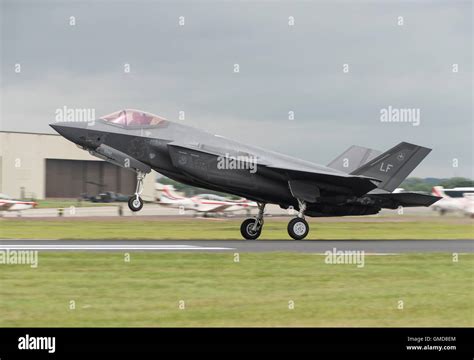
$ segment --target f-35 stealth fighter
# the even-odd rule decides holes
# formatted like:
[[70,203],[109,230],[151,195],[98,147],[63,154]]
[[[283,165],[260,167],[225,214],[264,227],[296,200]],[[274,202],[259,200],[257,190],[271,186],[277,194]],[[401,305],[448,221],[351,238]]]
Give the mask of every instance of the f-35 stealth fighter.
[[309,227],[304,216],[317,217],[367,215],[378,213],[382,208],[395,209],[399,207],[429,206],[437,201],[439,197],[408,192],[392,193],[397,187],[428,154],[432,149],[404,142],[383,153],[359,146],[352,146],[326,166],[317,164],[253,146],[247,145],[195,128],[167,120],[159,116],[136,110],[122,110],[90,122],[63,122],[50,124],[57,132],[93,155],[119,166],[135,171],[137,175],[137,185],[135,194],[129,198],[129,206],[132,211],[138,211],[144,206],[140,196],[143,186],[143,179],[152,169],[170,178],[185,184],[237,195],[258,202],[258,216],[244,220],[241,226],[241,234],[246,239],[256,239],[260,236],[264,223],[263,215],[266,203],[277,204],[284,209],[293,208],[299,212],[288,224],[288,233],[294,240],[302,240],[308,235]]

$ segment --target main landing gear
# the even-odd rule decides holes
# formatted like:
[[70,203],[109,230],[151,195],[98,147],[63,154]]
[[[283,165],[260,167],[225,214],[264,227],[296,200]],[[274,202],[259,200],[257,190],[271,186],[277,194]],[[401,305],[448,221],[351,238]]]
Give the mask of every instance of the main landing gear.
[[249,218],[245,219],[241,225],[241,233],[244,238],[248,240],[253,240],[257,239],[260,235],[263,227],[263,218],[265,206],[266,204],[262,203],[258,203],[259,212],[257,216],[253,218]]
[[300,240],[304,239],[307,235],[309,231],[309,226],[304,217],[304,213],[306,209],[306,204],[304,201],[298,200],[299,208],[299,212],[296,218],[292,219],[289,223],[287,229],[289,234],[292,238],[296,240]]
[[129,198],[128,203],[130,210],[136,212],[141,210],[143,206],[144,203],[140,196],[143,190],[143,182],[146,174],[140,171],[137,171],[137,182],[136,191],[134,195]]
[[[259,212],[256,217],[250,218],[245,219],[241,225],[241,233],[244,238],[248,240],[253,240],[257,239],[260,235],[262,230],[264,221],[263,220],[264,210],[266,204],[262,203],[258,203]],[[299,212],[296,218],[291,220],[288,225],[288,234],[295,240],[300,240],[304,239],[307,235],[309,231],[309,226],[304,217],[304,213],[306,209],[306,204],[304,201],[298,200],[299,208]]]

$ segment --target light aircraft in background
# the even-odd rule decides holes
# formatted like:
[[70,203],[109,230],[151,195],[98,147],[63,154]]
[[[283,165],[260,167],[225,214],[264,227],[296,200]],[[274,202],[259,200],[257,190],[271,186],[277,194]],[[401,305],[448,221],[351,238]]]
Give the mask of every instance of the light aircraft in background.
[[240,228],[242,236],[247,239],[256,239],[260,236],[264,223],[264,211],[266,203],[277,204],[284,209],[292,208],[298,210],[297,216],[289,221],[287,231],[294,240],[301,240],[307,236],[310,228],[304,216],[316,217],[368,215],[376,214],[383,208],[396,209],[400,206],[407,207],[428,206],[437,201],[440,197],[409,192],[392,193],[399,185],[428,154],[431,149],[406,142],[402,142],[383,153],[367,148],[352,146],[327,166],[321,165],[257,147],[237,142],[181,123],[169,121],[159,116],[138,110],[122,110],[89,122],[63,122],[50,124],[58,133],[93,155],[112,163],[135,171],[137,175],[137,187],[134,195],[130,197],[128,204],[132,211],[139,211],[144,206],[140,195],[143,188],[143,178],[152,170],[184,184],[235,195],[258,202],[258,216],[244,220]]
[[249,214],[251,209],[258,207],[257,203],[243,198],[237,200],[233,200],[220,196],[212,194],[201,194],[191,197],[184,197],[176,194],[174,187],[171,185],[165,185],[157,183],[156,188],[158,195],[157,200],[160,205],[179,209],[181,211],[192,211],[205,214],[210,213],[230,213],[240,211],[245,211]]
[[0,194],[0,212],[5,211],[19,211],[30,209],[38,205],[36,204],[38,203],[31,201],[25,201],[12,199],[10,196],[4,194]]
[[443,215],[449,212],[460,212],[474,219],[474,187],[461,187],[450,189],[446,189],[441,186],[435,186],[432,190],[432,194],[441,198],[440,200],[431,206],[433,209]]

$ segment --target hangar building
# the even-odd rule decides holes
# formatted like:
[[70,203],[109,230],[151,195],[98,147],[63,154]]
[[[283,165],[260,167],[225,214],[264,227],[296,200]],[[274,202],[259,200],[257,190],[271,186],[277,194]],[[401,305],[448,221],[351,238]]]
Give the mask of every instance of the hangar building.
[[[81,194],[96,195],[101,192],[110,191],[130,195],[135,192],[136,176],[134,172],[111,164],[92,156],[57,134],[48,134],[0,131],[0,193],[6,194],[14,198],[32,198],[36,199],[53,198],[79,198]],[[145,179],[142,198],[149,201],[154,199],[155,173],[151,172]]]

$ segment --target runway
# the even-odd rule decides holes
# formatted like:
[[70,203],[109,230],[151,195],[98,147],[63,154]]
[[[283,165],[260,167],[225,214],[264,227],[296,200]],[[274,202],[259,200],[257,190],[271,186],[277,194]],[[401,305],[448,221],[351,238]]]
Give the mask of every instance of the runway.
[[428,253],[440,252],[457,253],[474,253],[474,240],[306,240],[302,241],[282,240],[258,240],[254,241],[236,240],[169,240],[40,240],[0,240],[0,250],[70,251],[153,251],[176,252],[285,252],[312,253],[322,253],[335,249],[345,251],[364,251],[368,254]]

